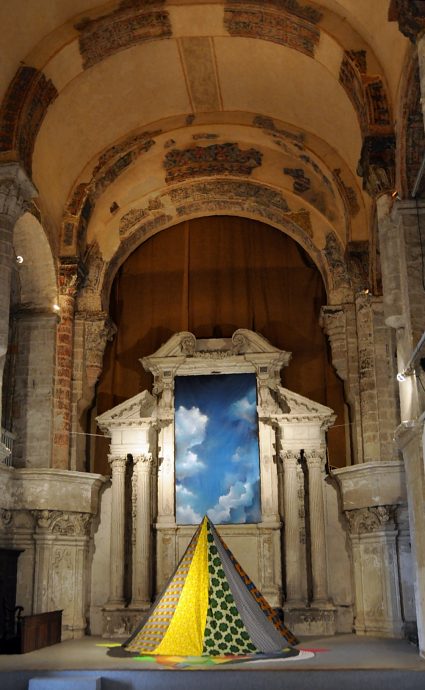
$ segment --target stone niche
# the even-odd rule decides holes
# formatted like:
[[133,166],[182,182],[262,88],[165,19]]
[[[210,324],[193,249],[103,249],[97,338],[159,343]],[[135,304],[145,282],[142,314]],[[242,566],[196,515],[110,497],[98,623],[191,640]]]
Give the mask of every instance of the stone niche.
[[[326,431],[335,418],[332,410],[286,389],[281,384],[281,369],[289,364],[291,354],[274,347],[258,333],[239,328],[230,339],[198,339],[188,331],[175,334],[153,354],[141,360],[142,365],[155,376],[152,392],[144,391],[97,418],[100,429],[111,438],[109,459],[112,472],[110,520],[110,593],[103,607],[103,635],[127,635],[148,609],[152,600],[168,580],[196,529],[194,525],[176,524],[175,480],[174,384],[176,376],[251,373],[256,375],[260,477],[261,520],[255,524],[227,524],[218,526],[219,531],[243,567],[273,606],[283,606],[288,624],[298,633],[333,634],[337,628],[336,608],[331,600],[327,564],[327,519],[325,473]],[[346,554],[341,558],[345,568],[343,576],[349,580],[349,566]],[[342,602],[343,608],[352,605],[350,600]],[[343,528],[339,527],[343,539]]]

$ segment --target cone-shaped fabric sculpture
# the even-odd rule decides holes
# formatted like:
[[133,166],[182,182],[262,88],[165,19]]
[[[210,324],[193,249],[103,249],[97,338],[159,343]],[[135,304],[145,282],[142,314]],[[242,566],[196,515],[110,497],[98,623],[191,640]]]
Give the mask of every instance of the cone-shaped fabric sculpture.
[[[265,653],[280,653],[291,644],[297,644],[298,640],[285,626],[243,570],[221,538],[208,518],[204,517],[169,583],[146,619],[123,645],[128,651],[142,654],[188,656]],[[297,653],[288,649],[291,654]]]

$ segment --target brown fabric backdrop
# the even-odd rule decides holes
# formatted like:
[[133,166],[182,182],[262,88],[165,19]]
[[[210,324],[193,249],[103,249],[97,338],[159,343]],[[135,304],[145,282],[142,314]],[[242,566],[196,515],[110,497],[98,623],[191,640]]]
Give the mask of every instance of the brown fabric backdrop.
[[[313,400],[332,407],[338,415],[335,428],[328,432],[330,462],[336,466],[344,466],[346,462],[343,387],[330,363],[327,342],[318,322],[320,309],[327,302],[322,277],[307,255],[297,243],[276,229],[256,221],[235,217],[215,216],[190,220],[161,232],[141,245],[125,262],[116,276],[111,295],[110,313],[118,328],[118,333],[105,352],[104,369],[98,385],[97,400],[97,414],[101,413],[152,385],[151,375],[145,373],[138,358],[151,354],[175,332],[187,330],[199,337],[230,337],[237,328],[247,328],[258,332],[279,348],[292,352],[292,361],[283,373],[283,385]],[[94,472],[109,473],[106,457],[107,444],[100,439],[96,448]]]

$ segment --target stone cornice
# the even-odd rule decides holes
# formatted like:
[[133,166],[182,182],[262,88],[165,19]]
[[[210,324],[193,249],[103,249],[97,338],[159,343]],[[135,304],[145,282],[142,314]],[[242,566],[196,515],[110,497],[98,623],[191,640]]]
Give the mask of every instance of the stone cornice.
[[401,461],[383,461],[377,462],[363,463],[349,467],[333,470],[332,475],[338,482],[341,492],[343,510],[351,510],[376,506],[406,503],[406,492],[404,466]]

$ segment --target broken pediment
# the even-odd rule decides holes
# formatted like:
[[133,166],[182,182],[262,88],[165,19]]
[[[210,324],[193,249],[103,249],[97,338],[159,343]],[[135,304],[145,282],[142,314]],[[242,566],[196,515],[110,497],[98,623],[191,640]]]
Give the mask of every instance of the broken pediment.
[[137,425],[145,419],[150,419],[156,407],[156,399],[149,391],[145,390],[111,409],[96,418],[97,423],[99,427],[104,433],[108,433],[112,428]]
[[278,385],[276,389],[280,406],[282,410],[282,415],[289,420],[296,421],[297,418],[303,421],[307,419],[321,422],[321,426],[328,428],[334,423],[336,416],[332,409]]
[[259,334],[247,329],[237,329],[231,338],[198,339],[191,332],[182,332],[175,334],[153,354],[140,360],[145,369],[152,372],[156,377],[171,378],[177,374],[181,375],[194,374],[241,372],[255,371],[265,374],[278,373],[283,367],[288,365],[292,354],[279,349],[271,345],[268,340]]

